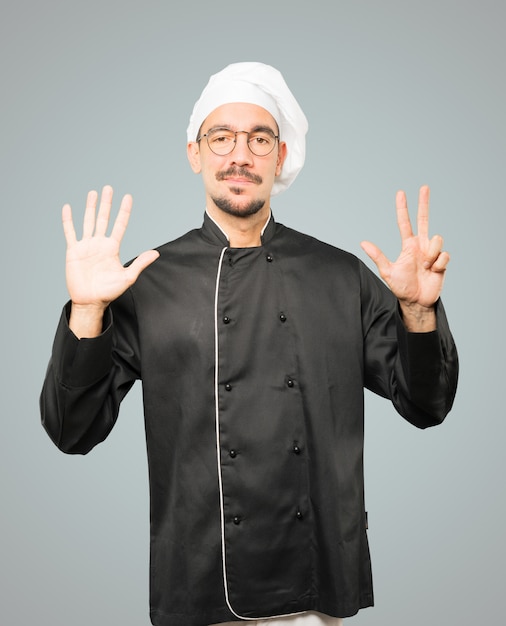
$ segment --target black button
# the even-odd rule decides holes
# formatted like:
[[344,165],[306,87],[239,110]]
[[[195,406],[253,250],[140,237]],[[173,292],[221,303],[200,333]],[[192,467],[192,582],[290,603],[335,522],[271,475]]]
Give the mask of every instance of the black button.
[[235,525],[239,525],[241,521],[241,520],[239,516],[234,516],[233,521],[233,522]]
[[225,387],[226,391],[231,391],[232,389],[232,388],[231,384],[227,383],[226,385],[225,383]]
[[271,254],[267,254],[266,257],[266,261],[270,263],[271,262],[273,261],[273,256]]
[[231,458],[235,458],[237,455],[237,454],[236,450],[232,449],[229,451],[229,455]]
[[287,381],[287,386],[291,388],[294,387],[294,383],[295,384],[293,380],[289,378]]
[[293,452],[298,455],[302,452],[301,451],[300,447],[296,444],[294,444],[293,447]]
[[286,323],[287,318],[285,314],[284,313],[280,313],[279,317],[280,321],[284,323],[285,321]]
[[223,323],[228,324],[229,324],[231,320],[228,316],[224,316],[223,319]]
[[296,514],[296,518],[300,520],[303,518],[303,515],[301,511],[299,510],[297,510]]

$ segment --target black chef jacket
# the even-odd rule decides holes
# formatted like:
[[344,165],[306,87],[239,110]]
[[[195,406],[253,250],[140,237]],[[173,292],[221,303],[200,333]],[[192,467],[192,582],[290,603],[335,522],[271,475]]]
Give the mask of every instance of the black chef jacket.
[[106,437],[116,422],[120,402],[136,379],[142,380],[150,482],[151,526],[150,594],[152,623],[158,626],[199,626],[242,618],[262,618],[311,610],[344,618],[373,603],[373,596],[363,494],[363,387],[390,399],[399,413],[418,428],[440,424],[452,405],[457,379],[457,355],[441,303],[437,307],[437,331],[421,334],[407,333],[400,318],[395,298],[382,282],[354,256],[269,220],[259,247],[232,249],[216,224],[206,214],[203,227],[159,248],[160,258],[143,272],[134,286],[110,306],[101,337],[77,340],[68,328],[66,309],[59,325],[41,398],[42,422],[54,442],[64,452],[85,454]]

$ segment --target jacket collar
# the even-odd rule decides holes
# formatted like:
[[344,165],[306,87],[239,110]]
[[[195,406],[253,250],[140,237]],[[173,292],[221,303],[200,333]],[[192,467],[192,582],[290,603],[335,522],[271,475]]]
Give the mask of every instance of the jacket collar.
[[[206,210],[204,215],[204,219],[201,231],[203,238],[210,243],[224,247],[229,247],[229,241],[226,234],[217,223],[210,216]],[[271,240],[274,234],[276,225],[271,211],[269,218],[264,227],[261,234],[261,243],[264,245]]]

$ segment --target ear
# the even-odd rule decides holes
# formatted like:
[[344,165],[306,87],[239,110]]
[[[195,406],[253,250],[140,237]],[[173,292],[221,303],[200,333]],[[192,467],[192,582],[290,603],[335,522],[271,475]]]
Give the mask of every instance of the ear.
[[187,145],[187,156],[191,167],[194,173],[199,174],[201,171],[200,153],[199,144],[196,142],[189,142]]
[[287,147],[285,142],[281,142],[279,143],[278,152],[278,157],[277,159],[275,175],[279,176],[282,170],[282,167],[287,155]]

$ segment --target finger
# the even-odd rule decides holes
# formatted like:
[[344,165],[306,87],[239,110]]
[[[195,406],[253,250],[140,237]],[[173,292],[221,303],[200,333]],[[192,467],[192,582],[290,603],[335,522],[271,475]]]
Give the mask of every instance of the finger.
[[129,220],[131,212],[133,202],[131,194],[126,194],[123,198],[120,207],[119,211],[117,216],[111,233],[111,237],[119,242],[121,242],[126,230]]
[[426,251],[424,255],[425,258],[424,265],[427,268],[431,267],[440,254],[442,250],[443,246],[443,238],[439,235],[435,235],[430,240]]
[[383,278],[388,276],[390,269],[390,262],[381,250],[374,244],[368,241],[362,241],[360,245],[364,251],[371,259],[376,265],[380,274]]
[[112,186],[107,185],[102,188],[101,199],[95,225],[95,235],[101,236],[105,236],[108,227],[111,208],[112,207],[113,191]]
[[65,204],[62,209],[62,219],[64,235],[68,246],[70,247],[76,243],[77,239],[72,217],[72,213],[71,208],[69,204]]
[[450,255],[446,251],[442,251],[439,255],[430,268],[432,272],[437,272],[441,273],[446,271],[448,264],[450,260]]
[[413,236],[413,233],[408,210],[406,195],[404,191],[401,190],[396,193],[396,203],[397,221],[402,242]]
[[97,191],[93,190],[88,193],[87,197],[86,206],[83,223],[83,238],[90,238],[93,234],[94,229],[95,225],[95,215],[96,205],[98,196]]
[[417,224],[418,236],[424,239],[428,239],[429,233],[429,207],[430,191],[429,187],[427,185],[420,187],[419,194]]

